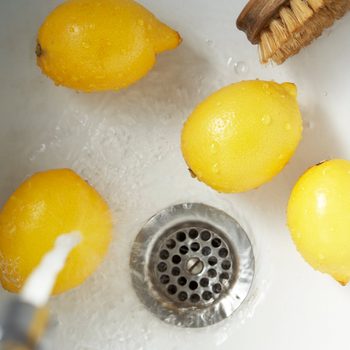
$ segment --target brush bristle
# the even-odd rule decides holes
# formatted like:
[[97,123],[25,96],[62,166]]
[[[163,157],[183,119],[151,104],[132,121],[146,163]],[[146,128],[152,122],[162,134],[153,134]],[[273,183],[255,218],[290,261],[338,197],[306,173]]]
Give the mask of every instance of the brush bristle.
[[314,11],[309,7],[308,3],[307,3],[302,0],[291,0],[290,2],[290,6],[295,16],[301,25],[303,25],[310,17],[314,15]]
[[293,33],[300,27],[300,24],[297,19],[293,12],[290,8],[282,8],[280,12],[280,17],[285,26],[288,31],[288,32]]
[[322,0],[308,0],[308,3],[310,7],[311,7],[314,12],[318,11],[318,10],[324,6],[324,1]]
[[270,59],[279,64],[283,63],[287,58],[298,53],[301,49],[309,44],[316,38],[321,35],[323,30],[333,24],[335,20],[341,18],[350,8],[350,0],[290,0],[289,6],[282,7],[279,12],[279,16],[271,21],[268,28],[261,33],[259,47],[260,59],[262,63],[267,63]]

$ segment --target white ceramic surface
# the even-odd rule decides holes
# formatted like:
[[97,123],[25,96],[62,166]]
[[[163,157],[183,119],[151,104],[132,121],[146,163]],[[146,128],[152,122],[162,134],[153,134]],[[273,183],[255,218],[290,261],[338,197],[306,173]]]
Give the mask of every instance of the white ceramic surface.
[[[161,19],[178,30],[185,41],[177,50],[161,55],[155,68],[146,78],[125,91],[93,94],[81,94],[55,85],[36,68],[34,52],[36,32],[47,13],[58,4],[58,0],[0,0],[0,206],[26,176],[38,170],[55,167],[71,167],[93,184],[109,201],[116,219],[115,239],[109,254],[101,269],[80,288],[52,300],[51,307],[55,319],[51,348],[59,350],[137,350],[233,349],[248,350],[347,349],[350,315],[350,289],[339,285],[327,276],[313,271],[296,252],[285,225],[285,207],[291,188],[303,171],[315,163],[333,157],[350,158],[350,87],[349,74],[350,48],[349,44],[350,22],[349,15],[339,22],[310,47],[281,66],[262,67],[258,62],[257,51],[234,26],[235,19],[244,4],[244,0],[142,0],[144,4]],[[200,330],[185,330],[165,325],[144,309],[132,291],[128,271],[128,257],[132,241],[145,220],[156,211],[171,204],[189,200],[200,201],[222,208],[241,222],[250,235],[256,247],[258,275],[251,296],[234,317],[216,326]],[[270,183],[252,192],[236,195],[220,195],[191,178],[181,157],[179,139],[182,123],[196,104],[207,95],[224,85],[244,79],[256,78],[295,82],[299,89],[299,99],[305,123],[304,137],[296,154],[288,166]],[[245,69],[237,69],[237,62],[244,62]],[[1,299],[5,300],[6,292],[0,292]]]

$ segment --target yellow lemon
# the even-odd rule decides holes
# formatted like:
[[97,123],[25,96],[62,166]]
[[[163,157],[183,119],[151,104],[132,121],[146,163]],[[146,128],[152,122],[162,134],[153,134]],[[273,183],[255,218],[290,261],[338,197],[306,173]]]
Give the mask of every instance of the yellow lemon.
[[10,197],[0,213],[0,281],[4,288],[12,292],[18,292],[31,272],[40,262],[44,254],[53,248],[56,238],[61,234],[79,230],[83,240],[71,253],[64,268],[59,275],[54,289],[54,293],[64,292],[81,284],[87,277],[93,273],[100,264],[107,250],[111,239],[112,221],[108,206],[101,196],[87,183],[71,170],[65,169],[60,169],[38,173],[26,180]]
[[313,167],[306,172],[298,181],[293,190],[288,205],[288,225],[297,248],[307,262],[315,269],[330,275],[342,284],[347,284],[350,279],[350,161],[344,160],[330,160]]
[[179,34],[158,20],[155,16],[142,6],[131,0],[68,0],[59,6],[46,18],[39,31],[36,51],[38,64],[44,73],[53,79],[56,84],[87,92],[107,90],[116,90],[128,86],[143,77],[154,66],[156,54],[177,47],[181,41]]
[[268,181],[278,173],[286,164],[293,154],[300,140],[302,131],[302,121],[296,98],[296,86],[290,83],[279,84],[272,82],[255,80],[257,81],[244,81],[230,85],[218,91],[199,104],[190,116],[184,126],[182,134],[182,151],[185,159],[191,171],[197,178],[218,191],[231,193],[246,191],[257,187]]

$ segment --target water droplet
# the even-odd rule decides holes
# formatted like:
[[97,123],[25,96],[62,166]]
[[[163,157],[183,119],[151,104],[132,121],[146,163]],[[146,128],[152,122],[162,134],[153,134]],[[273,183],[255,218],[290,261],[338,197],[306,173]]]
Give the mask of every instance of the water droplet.
[[313,122],[309,120],[305,120],[304,123],[305,130],[306,129],[313,129],[314,125],[314,124]]
[[213,41],[209,39],[207,39],[206,42],[208,46],[212,46],[213,45]]
[[324,168],[322,171],[322,175],[327,175],[328,171],[328,168]]
[[263,89],[267,95],[271,95],[271,91],[270,86],[268,83],[263,83]]
[[324,260],[325,259],[325,255],[321,253],[319,253],[318,256],[319,260]]
[[328,96],[328,92],[326,91],[324,91],[323,94],[323,96],[326,96],[324,97]]
[[290,129],[291,131],[291,124],[290,123],[286,123],[285,126],[285,130],[289,131]]
[[237,74],[239,75],[244,74],[248,72],[248,65],[243,61],[239,61],[234,63],[234,69],[236,73]]
[[261,120],[263,121],[261,122],[265,125],[270,125],[272,121],[272,118],[268,115],[264,115]]
[[91,46],[86,42],[84,42],[86,41],[82,42],[82,47],[87,49]]
[[38,151],[39,153],[43,153],[46,149],[46,144],[41,144],[41,145]]
[[227,66],[230,66],[233,60],[232,56],[231,58],[230,56],[227,61]]
[[212,154],[216,154],[218,151],[218,145],[216,143],[212,143],[210,147],[210,153]]
[[144,26],[144,20],[140,19],[139,18],[138,23],[140,26]]
[[79,32],[79,28],[76,26],[74,25],[70,27],[69,30],[71,33],[78,33]]
[[217,163],[215,163],[212,168],[212,170],[214,174],[218,174],[219,172],[219,167]]

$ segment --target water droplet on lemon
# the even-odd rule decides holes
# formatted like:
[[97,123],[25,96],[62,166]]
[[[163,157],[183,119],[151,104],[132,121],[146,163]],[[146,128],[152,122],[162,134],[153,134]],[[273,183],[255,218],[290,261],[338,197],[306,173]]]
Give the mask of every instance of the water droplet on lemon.
[[270,125],[272,121],[272,118],[268,115],[264,115],[261,120],[264,125]]
[[290,123],[286,123],[285,126],[285,130],[289,131],[290,129],[291,131],[291,124]]
[[217,154],[218,150],[218,145],[216,143],[212,143],[210,147],[210,153],[213,154]]
[[217,163],[215,163],[212,168],[212,170],[214,174],[218,174],[219,172],[219,167]]

